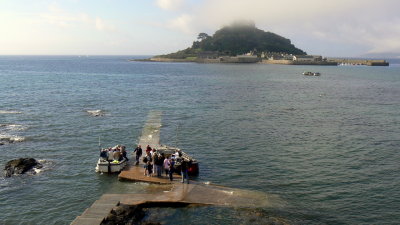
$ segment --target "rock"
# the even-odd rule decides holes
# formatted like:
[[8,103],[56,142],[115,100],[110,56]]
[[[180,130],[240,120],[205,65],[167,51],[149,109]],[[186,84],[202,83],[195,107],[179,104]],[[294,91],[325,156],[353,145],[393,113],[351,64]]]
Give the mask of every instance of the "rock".
[[32,158],[20,158],[18,159],[12,160],[6,163],[4,170],[5,174],[6,177],[10,177],[13,175],[19,174],[23,174],[32,169],[35,168],[37,169],[42,168],[42,165],[36,160]]
[[103,221],[100,225],[105,225],[126,224],[136,224],[144,217],[144,213],[141,207],[134,205],[136,206],[132,206],[121,204],[112,209],[111,211]]

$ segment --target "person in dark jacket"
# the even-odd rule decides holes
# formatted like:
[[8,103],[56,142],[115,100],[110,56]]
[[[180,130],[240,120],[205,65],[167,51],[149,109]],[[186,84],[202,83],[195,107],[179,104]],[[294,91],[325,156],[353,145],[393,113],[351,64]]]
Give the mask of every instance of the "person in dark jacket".
[[129,160],[127,157],[127,153],[126,148],[123,144],[123,146],[121,146],[121,150],[122,158],[126,160],[126,161],[130,161]]
[[135,148],[134,152],[136,153],[136,165],[140,164],[139,163],[140,158],[142,155],[142,150],[141,145],[139,145]]
[[174,167],[175,162],[174,159],[170,159],[169,169],[168,172],[170,181],[174,180],[173,179]]
[[182,159],[181,168],[180,166],[182,179],[181,183],[184,183],[185,178],[188,185],[189,184],[188,169],[189,166],[187,161],[183,160]]

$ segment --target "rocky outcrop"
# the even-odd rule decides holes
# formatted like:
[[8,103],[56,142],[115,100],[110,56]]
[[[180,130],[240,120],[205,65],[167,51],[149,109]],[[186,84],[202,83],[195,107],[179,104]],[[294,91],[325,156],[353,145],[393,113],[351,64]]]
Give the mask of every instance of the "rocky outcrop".
[[132,206],[121,204],[112,209],[111,211],[103,221],[100,225],[106,225],[127,224],[137,224],[145,215],[145,214],[141,207],[136,205]]
[[6,163],[4,170],[5,176],[6,177],[10,177],[14,175],[21,174],[23,174],[33,169],[38,169],[43,167],[38,161],[32,158],[20,158],[18,159],[12,160]]

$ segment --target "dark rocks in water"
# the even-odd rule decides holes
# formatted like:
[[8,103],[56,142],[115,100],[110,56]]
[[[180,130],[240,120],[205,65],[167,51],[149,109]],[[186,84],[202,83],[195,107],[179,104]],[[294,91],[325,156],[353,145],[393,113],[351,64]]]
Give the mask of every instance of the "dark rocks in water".
[[32,169],[36,168],[38,169],[44,167],[38,161],[32,158],[20,158],[18,159],[12,160],[6,163],[4,170],[6,178],[7,177],[11,177],[12,175],[23,174]]
[[102,222],[101,225],[107,225],[128,224],[137,224],[145,215],[144,210],[143,212],[142,207],[136,205],[132,206],[121,204],[112,209],[110,213],[107,216]]

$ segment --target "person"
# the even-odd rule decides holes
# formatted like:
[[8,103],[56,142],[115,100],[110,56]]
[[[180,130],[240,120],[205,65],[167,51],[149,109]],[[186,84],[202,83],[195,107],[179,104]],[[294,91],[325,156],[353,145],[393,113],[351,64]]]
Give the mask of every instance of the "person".
[[188,171],[188,165],[187,161],[183,160],[182,159],[181,168],[181,174],[182,178],[181,183],[184,183],[185,178],[187,182],[187,184],[189,184]]
[[163,153],[159,154],[159,152],[155,153],[157,156],[157,160],[156,158],[155,163],[157,170],[156,169],[157,174],[157,177],[161,177],[162,175],[163,166],[164,160],[165,158]]
[[152,168],[151,161],[152,160],[150,154],[150,152],[147,152],[145,158],[144,156],[143,161],[145,164],[144,169],[145,167],[144,175],[146,176],[150,176],[152,172]]
[[136,165],[140,164],[139,163],[140,158],[142,155],[142,150],[141,145],[139,145],[135,148],[134,152],[136,153]]
[[169,168],[168,173],[170,182],[171,181],[173,181],[174,165],[175,161],[174,163],[174,159],[170,159]]
[[127,157],[126,147],[124,146],[125,145],[121,146],[120,150],[121,148],[122,159],[126,159],[126,161],[130,161],[129,160]]
[[146,153],[151,151],[152,149],[148,144],[146,148]]
[[176,160],[179,156],[180,158],[182,154],[177,150],[175,150],[175,153],[173,155]]
[[165,158],[163,163],[163,167],[166,175],[167,177],[169,173],[169,169],[171,161],[169,160],[171,160],[170,156],[166,158]]
[[113,149],[110,147],[108,150],[108,161],[110,162],[114,160],[113,155]]
[[122,155],[119,149],[120,148],[116,148],[113,152],[113,159],[119,161],[123,160],[122,159]]
[[[152,158],[153,166],[154,170],[153,173],[157,173],[157,176],[159,176],[159,157],[158,152],[154,152],[152,154]],[[154,147],[153,150],[154,151]]]
[[100,158],[103,160],[107,161],[108,157],[108,150],[106,149],[102,149],[100,152]]

